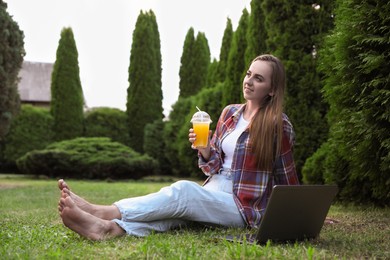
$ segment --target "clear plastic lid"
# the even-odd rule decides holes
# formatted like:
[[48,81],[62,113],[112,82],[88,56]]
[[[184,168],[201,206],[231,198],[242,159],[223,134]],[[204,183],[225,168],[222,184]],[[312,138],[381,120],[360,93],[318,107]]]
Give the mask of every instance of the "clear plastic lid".
[[199,111],[197,112],[192,116],[191,123],[198,122],[209,123],[213,122],[212,121],[210,117],[208,113],[207,115],[207,113],[203,111]]

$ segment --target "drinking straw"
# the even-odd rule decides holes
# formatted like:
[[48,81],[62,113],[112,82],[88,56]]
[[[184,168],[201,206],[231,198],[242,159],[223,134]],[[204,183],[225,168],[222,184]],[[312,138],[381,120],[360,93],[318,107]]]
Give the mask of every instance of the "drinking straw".
[[[202,122],[204,121],[203,116],[204,118],[204,114],[202,113],[200,113],[201,122]],[[196,107],[199,112],[202,112],[197,106]]]

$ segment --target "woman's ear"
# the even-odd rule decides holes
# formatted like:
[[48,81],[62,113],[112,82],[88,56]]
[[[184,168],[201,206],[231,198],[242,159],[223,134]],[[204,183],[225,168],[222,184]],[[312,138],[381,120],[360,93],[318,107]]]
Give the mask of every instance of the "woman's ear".
[[270,92],[268,95],[272,97],[273,95],[274,97],[274,92]]

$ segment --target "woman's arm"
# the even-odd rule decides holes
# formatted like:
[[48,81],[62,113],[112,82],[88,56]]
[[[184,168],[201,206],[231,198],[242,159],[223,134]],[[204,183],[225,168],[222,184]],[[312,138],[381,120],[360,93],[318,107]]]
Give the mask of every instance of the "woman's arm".
[[275,167],[274,172],[275,180],[276,184],[287,185],[299,185],[299,180],[296,171],[295,164],[293,156],[293,147],[295,140],[295,136],[294,131],[292,125],[286,116],[284,116],[283,121],[283,134],[281,148],[281,152],[275,162]]
[[[221,126],[225,119],[224,117],[229,109],[227,106],[222,112],[220,116],[214,133],[206,148],[197,148],[192,145],[192,148],[198,150],[198,158],[199,156],[198,164],[200,169],[207,175],[212,175],[218,173],[219,169],[220,169],[223,162],[222,160],[220,146],[219,148],[220,139],[223,135]],[[192,143],[195,141],[196,135],[194,134],[192,129],[190,129],[189,137],[189,141]],[[211,137],[211,130],[210,135]]]

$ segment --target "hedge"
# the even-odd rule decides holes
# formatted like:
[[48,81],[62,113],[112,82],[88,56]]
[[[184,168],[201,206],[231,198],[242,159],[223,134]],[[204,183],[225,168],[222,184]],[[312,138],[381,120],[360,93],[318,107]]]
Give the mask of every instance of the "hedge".
[[37,175],[46,175],[50,177],[76,178],[83,179],[138,179],[144,176],[153,175],[158,167],[158,163],[153,159],[147,155],[141,155],[125,145],[112,141],[108,138],[103,137],[95,138],[83,138],[85,137],[53,143],[48,146],[43,150],[35,150],[28,153],[16,161],[18,168],[22,173]]

